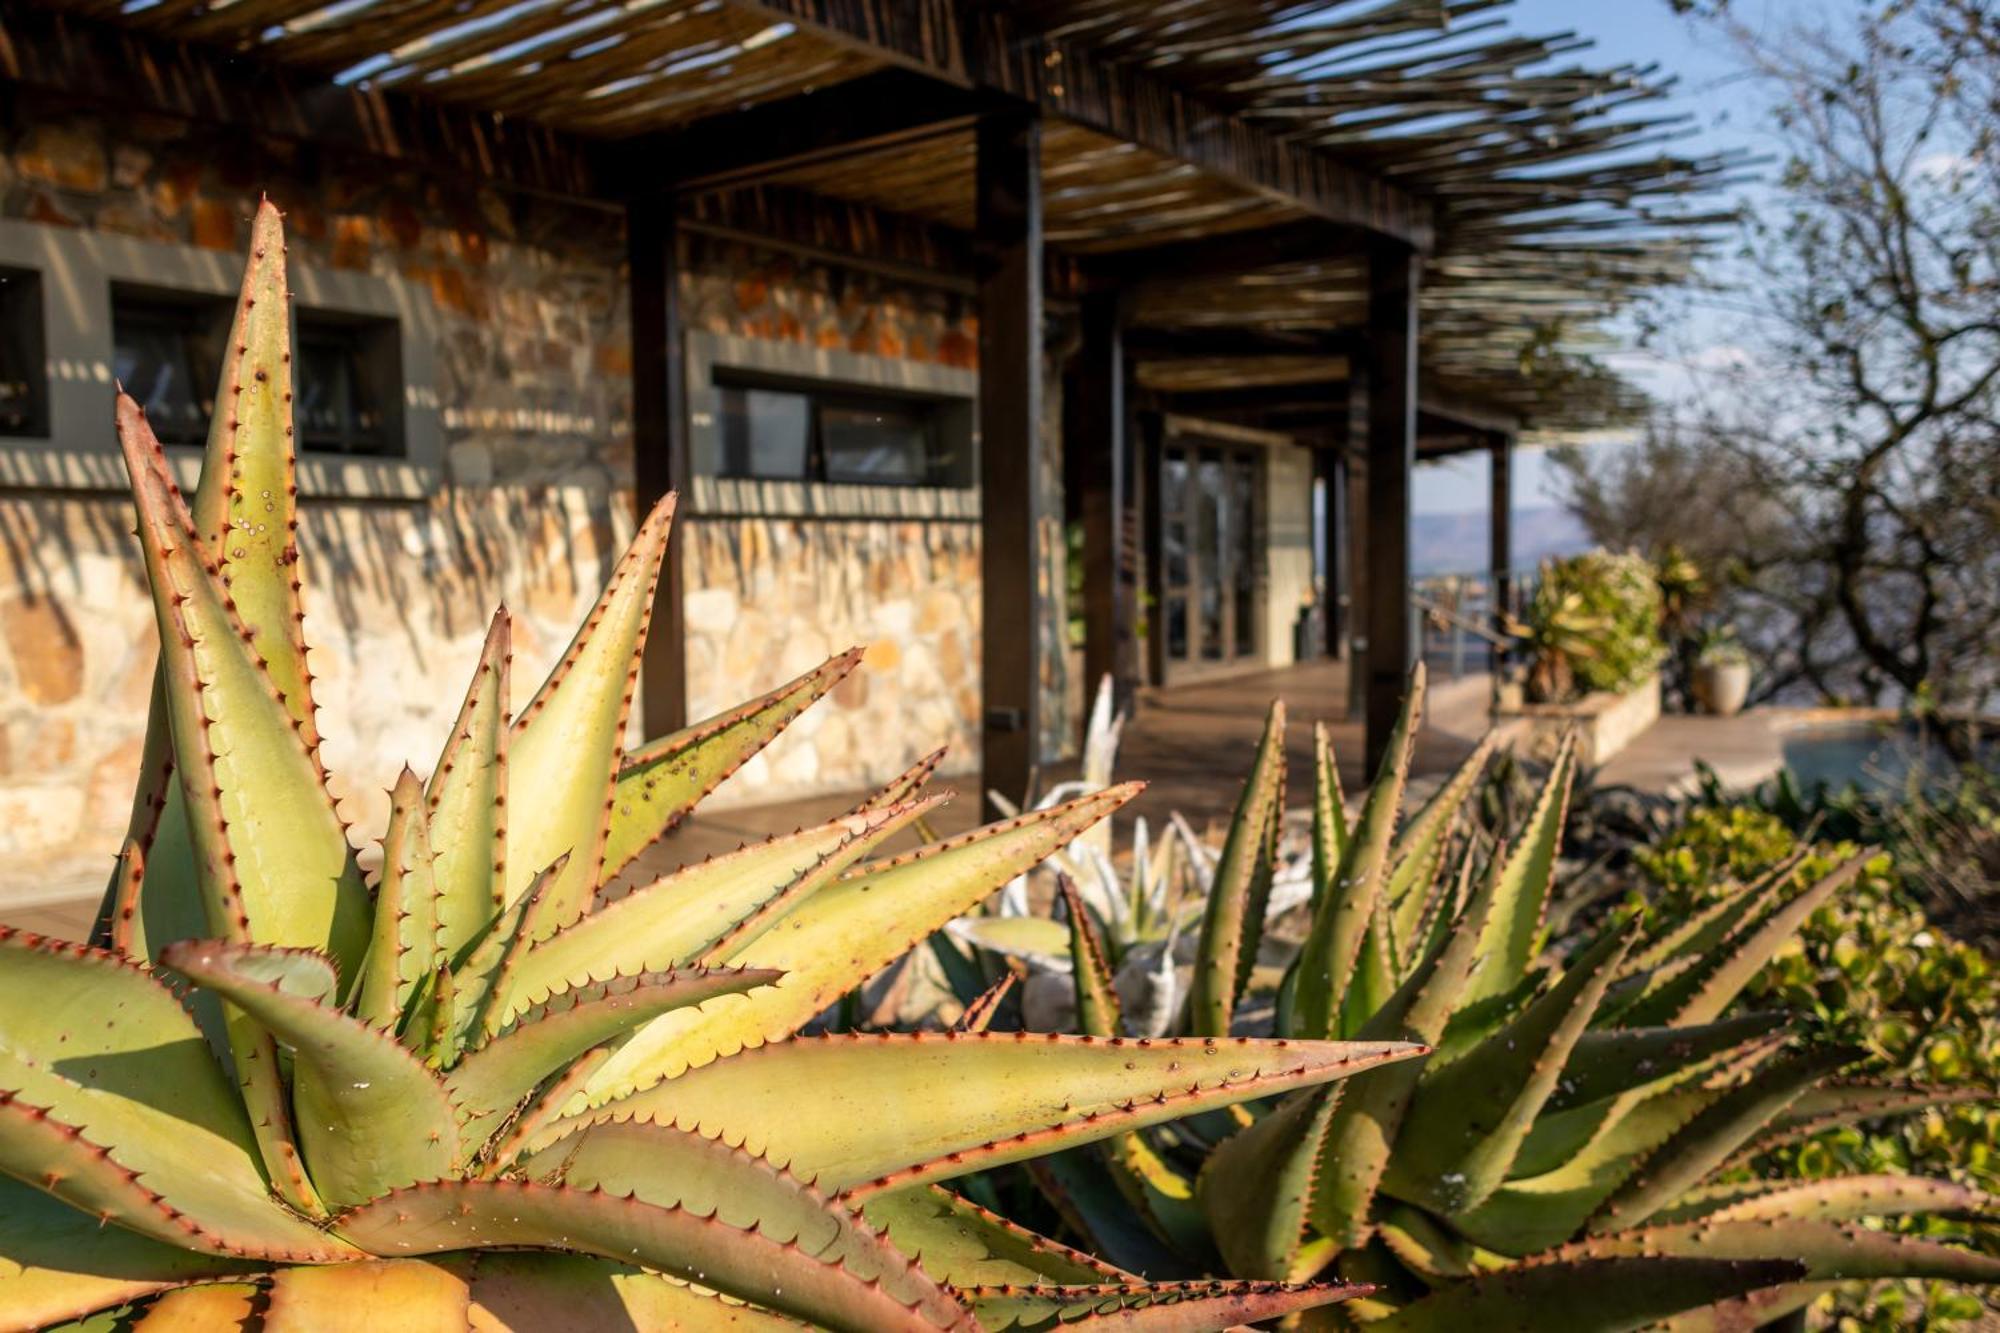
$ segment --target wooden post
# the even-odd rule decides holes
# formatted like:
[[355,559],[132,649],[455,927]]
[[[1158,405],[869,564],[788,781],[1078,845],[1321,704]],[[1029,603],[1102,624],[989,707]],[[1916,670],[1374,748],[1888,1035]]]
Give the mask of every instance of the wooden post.
[[975,256],[979,267],[979,401],[982,568],[982,791],[997,791],[1017,800],[1031,797],[1039,754],[1042,626],[1038,518],[1043,508],[1040,449],[1043,339],[1043,257],[1039,122],[1031,110],[1010,110],[981,117],[977,129]]
[[1346,526],[1342,511],[1344,488],[1342,449],[1334,445],[1324,443],[1313,451],[1313,463],[1320,494],[1320,515],[1318,565],[1321,577],[1320,601],[1322,639],[1321,652],[1326,658],[1340,659],[1345,651],[1344,596],[1345,564],[1340,550]]
[[[1512,612],[1512,467],[1513,439],[1508,433],[1495,431],[1490,436],[1490,551],[1492,626],[1496,634],[1504,634],[1506,618]],[[1495,643],[1492,653],[1492,668],[1497,675],[1504,664],[1505,648]]]
[[1365,351],[1356,359],[1357,372],[1350,381],[1345,445],[1342,451],[1347,562],[1347,594],[1346,615],[1348,678],[1348,717],[1366,717],[1367,665],[1370,596],[1374,578],[1369,559],[1368,386]]
[[1387,749],[1413,659],[1412,617],[1409,598],[1411,483],[1415,457],[1417,410],[1417,301],[1421,260],[1407,245],[1378,239],[1369,252],[1370,299],[1367,368],[1369,384],[1367,451],[1369,594],[1367,612],[1366,766],[1373,775]]
[[1067,421],[1064,446],[1075,479],[1082,543],[1085,638],[1083,688],[1086,701],[1093,699],[1100,679],[1111,675],[1119,707],[1132,702],[1138,667],[1134,629],[1136,566],[1127,540],[1132,473],[1127,427],[1121,300],[1116,292],[1087,293],[1081,304],[1081,342],[1072,363],[1065,399]]
[[[627,204],[627,232],[632,365],[634,481],[637,512],[642,519],[666,493],[681,488],[684,501],[689,478],[684,347],[678,287],[680,264],[676,201],[672,195],[655,195]],[[683,559],[689,524],[685,509],[678,513],[664,559],[641,670],[642,717],[646,736],[657,738],[687,725],[683,599]]]
[[1163,484],[1165,425],[1162,413],[1151,407],[1134,413],[1133,428],[1138,459],[1143,472],[1141,534],[1143,545],[1144,588],[1151,604],[1146,618],[1148,630],[1144,647],[1147,681],[1156,688],[1165,684],[1167,673],[1166,607]]

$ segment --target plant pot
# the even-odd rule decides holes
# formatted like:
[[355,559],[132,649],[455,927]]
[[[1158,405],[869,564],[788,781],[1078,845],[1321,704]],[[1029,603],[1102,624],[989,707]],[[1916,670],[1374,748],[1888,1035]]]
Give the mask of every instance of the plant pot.
[[1751,681],[1751,668],[1747,662],[1696,664],[1690,678],[1691,691],[1703,711],[1716,716],[1729,717],[1739,713],[1746,702]]

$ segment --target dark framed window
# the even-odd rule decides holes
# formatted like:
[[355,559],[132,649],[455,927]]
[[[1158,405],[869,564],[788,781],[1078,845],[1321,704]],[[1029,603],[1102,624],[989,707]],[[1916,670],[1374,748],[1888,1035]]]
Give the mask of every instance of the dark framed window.
[[32,270],[0,267],[0,436],[40,437],[49,435],[47,359],[40,274]]
[[938,399],[857,392],[843,388],[718,378],[716,386],[719,447],[717,475],[728,478],[824,482],[883,486],[967,487],[973,484],[969,440],[946,426],[947,405]]
[[158,440],[165,444],[200,445],[206,442],[232,309],[227,298],[115,285],[111,288],[115,378],[143,408]]
[[399,333],[395,321],[347,317],[323,312],[301,311],[296,315],[295,359],[297,368],[294,419],[302,450],[362,457],[399,456],[403,451],[399,431],[395,429],[398,415],[400,348]]

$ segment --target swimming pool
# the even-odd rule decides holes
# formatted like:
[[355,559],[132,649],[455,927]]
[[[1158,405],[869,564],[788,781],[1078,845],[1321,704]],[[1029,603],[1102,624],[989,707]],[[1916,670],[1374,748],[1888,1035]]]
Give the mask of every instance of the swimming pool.
[[[1887,793],[1905,790],[1915,774],[1928,786],[1946,779],[1957,766],[1951,756],[1936,740],[1903,722],[1869,719],[1803,723],[1787,731],[1781,739],[1783,760],[1802,788],[1809,789],[1821,783],[1836,790],[1852,784],[1867,793]],[[1986,757],[1995,757],[1996,749],[1990,742],[1985,748]]]

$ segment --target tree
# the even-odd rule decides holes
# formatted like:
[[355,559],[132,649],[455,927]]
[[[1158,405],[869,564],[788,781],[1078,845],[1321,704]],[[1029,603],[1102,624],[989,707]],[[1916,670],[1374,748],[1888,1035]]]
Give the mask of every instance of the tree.
[[[1626,529],[1625,540],[1652,540],[1646,522],[1715,531],[1716,556],[1735,573],[1733,607],[1753,619],[1757,644],[1771,657],[1764,691],[1805,686],[1822,696],[1982,709],[2000,692],[2000,182],[2000,8],[1990,0],[1908,0],[1764,37],[1720,14],[1751,72],[1769,91],[1783,159],[1770,200],[1749,221],[1743,254],[1745,361],[1719,374],[1690,418],[1657,428],[1649,456],[1687,476],[1680,503],[1653,478],[1616,463],[1575,461],[1570,467],[1572,506],[1589,521]],[[1755,523],[1715,520],[1750,507]]]

